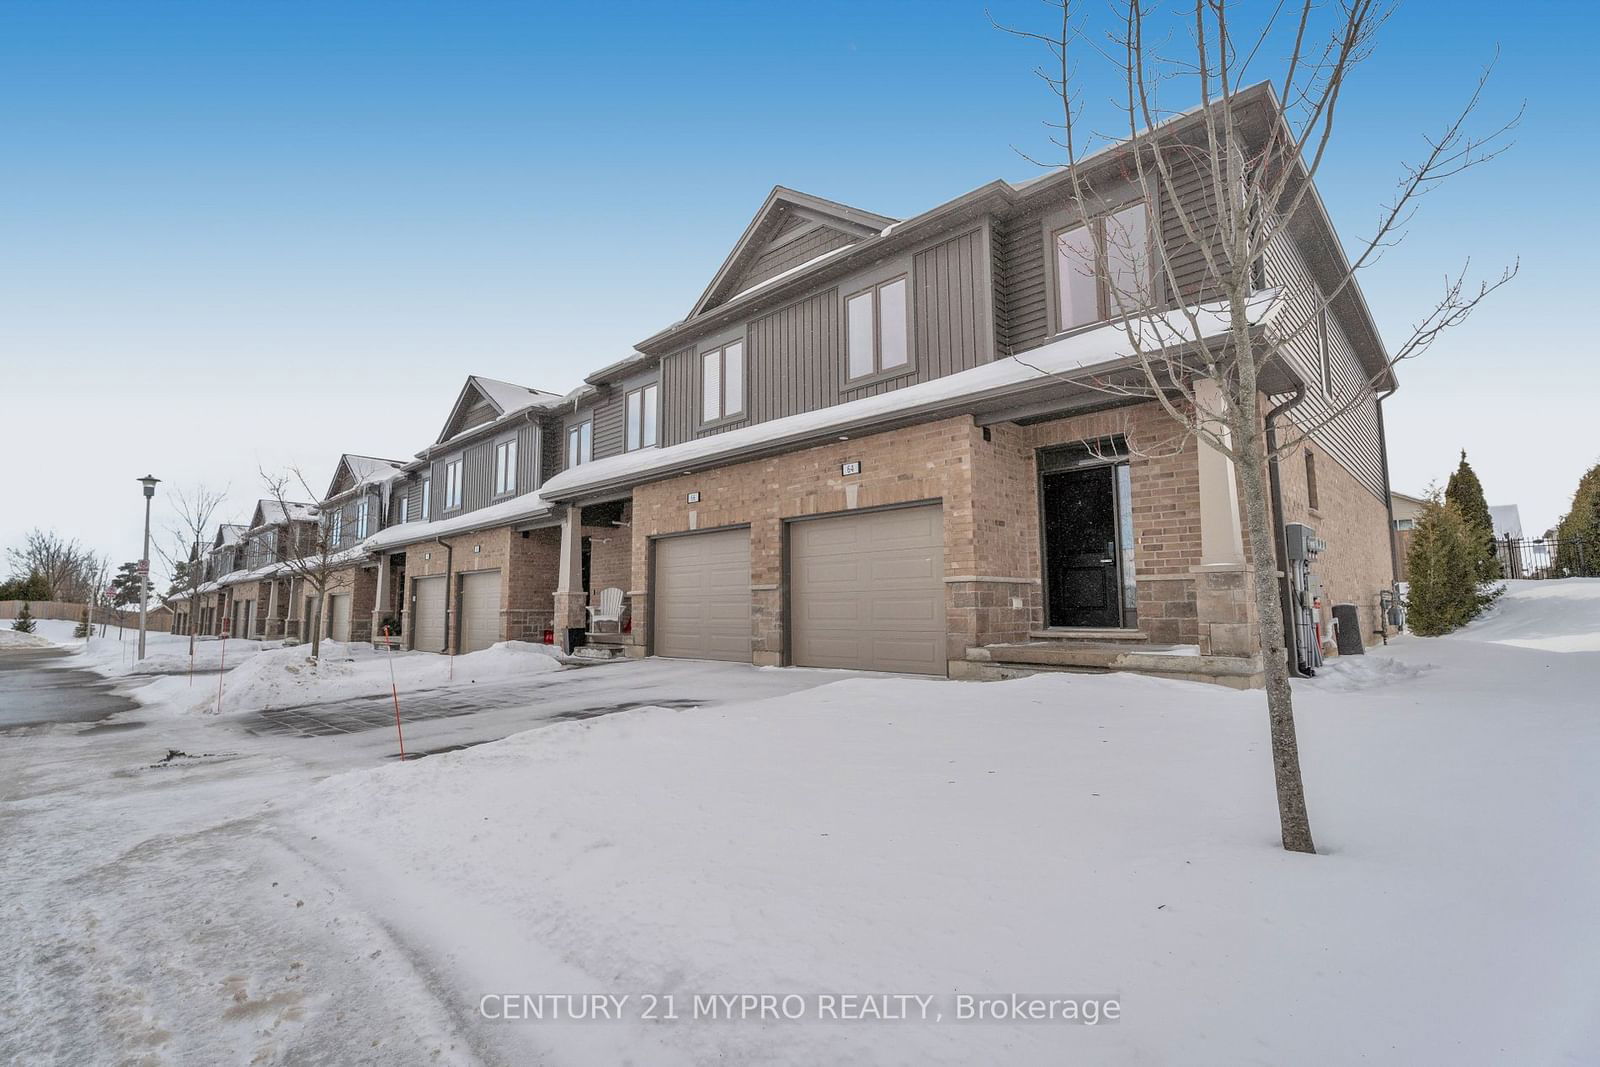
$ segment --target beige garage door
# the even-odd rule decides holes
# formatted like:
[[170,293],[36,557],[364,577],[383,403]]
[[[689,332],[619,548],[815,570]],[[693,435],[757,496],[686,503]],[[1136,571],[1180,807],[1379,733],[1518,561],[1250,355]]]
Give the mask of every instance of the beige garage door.
[[459,647],[462,652],[470,652],[488,648],[498,640],[500,625],[500,570],[464,573],[462,577],[462,596],[461,611],[462,627]]
[[352,602],[352,594],[330,594],[329,599],[330,629],[329,634],[333,640],[346,643],[350,641]]
[[444,649],[446,589],[444,576],[416,579],[414,587],[414,601],[412,605],[412,649],[441,653]]
[[790,528],[791,650],[795,665],[946,675],[947,670],[942,508],[932,505],[793,522]]
[[748,662],[751,658],[750,531],[744,528],[660,539],[655,546],[653,651],[659,656]]

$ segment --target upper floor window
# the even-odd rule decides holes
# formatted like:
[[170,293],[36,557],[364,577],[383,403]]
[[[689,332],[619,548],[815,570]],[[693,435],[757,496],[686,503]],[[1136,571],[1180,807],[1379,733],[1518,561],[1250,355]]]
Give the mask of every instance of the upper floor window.
[[462,461],[459,457],[447,462],[444,467],[445,483],[443,509],[447,511],[458,509],[462,506]]
[[645,447],[654,447],[657,443],[658,387],[655,383],[630,391],[626,395],[626,450],[630,451]]
[[356,515],[357,535],[358,539],[365,539],[368,535],[369,500],[364,498],[358,502]]
[[501,495],[516,492],[517,441],[514,437],[498,443],[495,447],[495,461],[494,494]]
[[744,342],[740,340],[702,354],[702,422],[711,422],[741,414],[744,409]]
[[847,378],[857,379],[904,367],[909,363],[909,326],[906,276],[901,276],[846,297]]
[[431,513],[431,477],[426,477],[422,480],[421,489],[421,521],[428,521]]
[[409,508],[410,494],[406,493],[401,496],[398,502],[397,521],[400,525],[409,521]]
[[566,467],[570,468],[590,461],[592,457],[592,419],[567,428]]
[[1108,215],[1055,232],[1054,240],[1058,329],[1065,330],[1115,317],[1124,317],[1153,303],[1150,234],[1146,205],[1140,202]]
[[330,541],[332,547],[337,547],[341,544],[342,538],[343,515],[342,509],[334,512],[331,521]]

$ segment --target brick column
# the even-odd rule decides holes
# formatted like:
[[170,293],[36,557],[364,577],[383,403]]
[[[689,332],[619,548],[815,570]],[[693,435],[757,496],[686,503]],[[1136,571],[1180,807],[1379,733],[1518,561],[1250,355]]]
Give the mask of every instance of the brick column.
[[373,606],[371,614],[370,637],[374,644],[380,643],[384,638],[382,631],[383,619],[386,614],[390,598],[391,572],[389,555],[380,553],[378,560]]
[[581,508],[574,504],[568,507],[561,524],[561,540],[557,587],[554,596],[554,625],[557,641],[565,651],[571,651],[567,635],[570,629],[583,627],[586,623],[587,598],[582,586],[582,541]]

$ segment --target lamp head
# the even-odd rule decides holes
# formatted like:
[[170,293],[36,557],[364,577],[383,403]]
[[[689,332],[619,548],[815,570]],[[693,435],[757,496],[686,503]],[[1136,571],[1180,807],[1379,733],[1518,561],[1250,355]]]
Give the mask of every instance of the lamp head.
[[156,485],[161,480],[152,476],[147,475],[139,479],[143,489],[143,493],[146,498],[151,498],[154,494]]

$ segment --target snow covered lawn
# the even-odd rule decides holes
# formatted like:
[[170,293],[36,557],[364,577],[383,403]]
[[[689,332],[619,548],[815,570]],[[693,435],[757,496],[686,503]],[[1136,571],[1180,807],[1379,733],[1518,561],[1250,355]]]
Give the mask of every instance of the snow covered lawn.
[[143,704],[184,713],[216,713],[232,713],[262,709],[318,704],[389,693],[392,681],[404,695],[415,691],[471,686],[481,682],[502,681],[563,669],[553,648],[522,642],[500,643],[485,650],[452,658],[428,653],[376,651],[370,644],[344,644],[325,639],[320,645],[318,662],[310,662],[308,645],[276,647],[254,653],[222,680],[220,685],[192,686],[186,676],[163,677],[131,694]]
[[[1279,850],[1261,695],[1125,676],[1056,675],[985,685],[657,660],[557,673],[526,647],[480,653],[483,675],[505,670],[516,705],[414,723],[420,760],[398,763],[386,729],[307,738],[247,732],[243,717],[184,713],[176,696],[104,723],[43,727],[0,736],[0,973],[11,978],[0,1022],[0,1062],[539,1063],[1600,1063],[1600,580],[1517,584],[1489,616],[1451,638],[1402,640],[1297,685],[1300,731],[1317,857]],[[1011,995],[1119,1003],[1115,1022],[957,1021],[955,997]],[[626,995],[619,1022],[495,1021],[479,1014],[488,994]],[[796,994],[806,1020],[696,1021],[696,994]],[[223,680],[240,692],[300,703],[294,649],[262,650]],[[324,664],[320,686],[387,684],[388,659],[358,650]],[[826,994],[931,997],[861,1003],[908,1020],[815,1021]],[[672,996],[675,1020],[642,1021],[645,995]],[[399,656],[396,670],[448,671],[439,658]],[[473,657],[456,658],[457,677],[479,676]]]
[[[556,1061],[973,1063],[1112,1062],[1592,1062],[1600,1053],[1600,637],[1600,582],[1521,583],[1491,617],[1452,639],[1398,641],[1387,653],[1346,660],[1298,690],[1303,758],[1319,857],[1280,851],[1260,695],[1125,676],[1047,676],[989,685],[865,677],[782,698],[709,710],[648,710],[514,736],[496,744],[324,782],[295,817],[376,914],[413,937],[469,1011],[488,993],[603,992],[633,997],[619,1023],[483,1023],[511,1060],[546,1052]],[[699,993],[930,994],[943,1022],[640,1022],[642,994],[673,995],[681,1016]],[[1117,998],[1122,1019],[1097,1025],[954,1022],[955,993]]]

